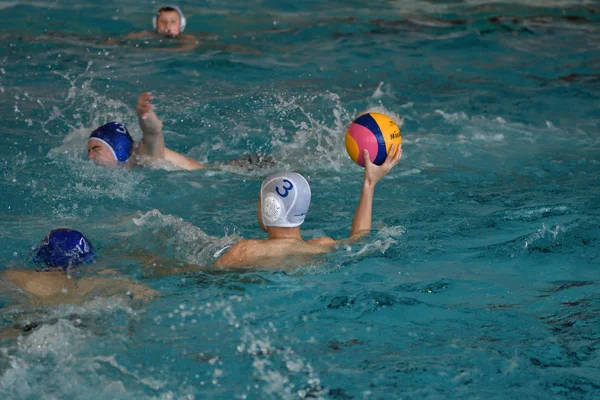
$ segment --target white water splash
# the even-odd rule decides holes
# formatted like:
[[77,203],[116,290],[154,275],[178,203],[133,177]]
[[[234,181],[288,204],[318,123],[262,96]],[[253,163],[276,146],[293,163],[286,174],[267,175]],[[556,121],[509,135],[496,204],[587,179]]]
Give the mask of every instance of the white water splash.
[[241,238],[235,233],[221,238],[208,235],[201,229],[179,217],[171,215],[165,215],[155,209],[142,214],[136,218],[132,218],[133,223],[137,226],[147,229],[155,229],[165,228],[169,231],[167,236],[154,234],[154,237],[164,237],[168,244],[176,249],[181,259],[191,263],[200,265],[211,264],[228,248]]
[[536,232],[530,235],[525,239],[524,246],[525,249],[535,246],[539,247],[544,248],[552,247],[558,244],[558,238],[559,234],[565,232],[566,228],[560,225],[557,225],[552,228],[548,228],[545,224],[542,224],[542,227]]

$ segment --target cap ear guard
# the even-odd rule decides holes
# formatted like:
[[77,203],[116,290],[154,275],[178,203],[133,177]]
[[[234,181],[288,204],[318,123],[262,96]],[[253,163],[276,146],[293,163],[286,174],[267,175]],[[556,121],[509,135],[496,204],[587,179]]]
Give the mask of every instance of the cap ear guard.
[[292,172],[285,172],[272,175],[266,178],[261,185],[261,205],[262,221],[264,226],[280,227],[291,228],[300,226],[303,223],[310,204],[310,199],[311,195],[308,183],[302,175]]
[[273,195],[269,194],[262,200],[261,209],[261,213],[263,220],[263,222],[266,226],[279,220],[283,213],[284,213],[283,206],[279,199]]

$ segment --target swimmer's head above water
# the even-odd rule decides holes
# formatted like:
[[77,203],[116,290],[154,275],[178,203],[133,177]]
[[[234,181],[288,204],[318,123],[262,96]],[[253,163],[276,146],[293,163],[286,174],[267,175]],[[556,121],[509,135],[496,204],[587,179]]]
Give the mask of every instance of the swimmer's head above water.
[[261,228],[266,231],[268,227],[282,227],[291,228],[300,226],[303,223],[309,208],[311,199],[311,192],[309,184],[303,176],[297,173],[292,172],[276,173],[270,176],[263,181],[261,187],[258,211],[258,218]]
[[127,130],[125,126],[117,122],[110,122],[99,127],[92,132],[88,140],[88,157],[92,160],[99,164],[107,166],[114,167],[121,163],[126,162],[132,154],[134,141]]
[[43,271],[50,271],[59,270],[66,271],[70,268],[93,261],[95,255],[93,247],[91,243],[81,232],[75,230],[64,228],[52,230],[40,243],[37,247],[33,257],[33,261],[41,266]]
[[175,5],[165,5],[160,8],[155,15],[152,20],[154,28],[158,33],[173,37],[177,36],[183,32],[186,26],[186,18],[179,7]]

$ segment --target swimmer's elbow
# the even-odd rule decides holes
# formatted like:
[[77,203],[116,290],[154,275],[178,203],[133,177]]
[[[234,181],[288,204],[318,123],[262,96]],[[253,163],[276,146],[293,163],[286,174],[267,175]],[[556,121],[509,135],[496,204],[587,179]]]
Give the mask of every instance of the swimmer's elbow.
[[206,168],[206,166],[194,160],[190,160],[190,162],[185,167],[186,170],[190,171],[195,170],[202,169]]
[[214,267],[225,268],[236,266],[234,260],[230,255],[229,253],[226,253],[217,260],[213,265]]
[[354,232],[351,232],[349,237],[349,241],[356,241],[362,238],[370,233],[370,230],[368,229],[362,229]]
[[242,241],[235,244],[213,264],[215,267],[219,267],[223,268],[243,266],[246,265],[246,250],[247,246],[245,242]]

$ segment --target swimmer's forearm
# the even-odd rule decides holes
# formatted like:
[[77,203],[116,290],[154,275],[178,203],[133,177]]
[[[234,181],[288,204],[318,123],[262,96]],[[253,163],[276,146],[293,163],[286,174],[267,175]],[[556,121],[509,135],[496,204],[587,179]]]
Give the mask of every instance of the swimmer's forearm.
[[139,125],[144,135],[153,136],[162,135],[162,123],[154,111],[150,111],[146,113],[138,115],[138,119]]
[[375,185],[374,183],[364,180],[361,195],[354,217],[350,234],[350,238],[360,237],[366,234],[370,231],[372,222],[372,207]]
[[138,116],[139,125],[143,133],[143,137],[141,143],[140,152],[146,155],[158,157],[162,157],[165,150],[164,139],[162,128],[162,123],[153,111],[151,111],[143,115]]
[[154,111],[153,106],[150,101],[152,100],[152,96],[150,92],[144,92],[139,97],[137,103],[138,122],[143,134],[142,140],[138,149],[138,153],[141,155],[146,155],[156,157],[163,157],[165,149],[164,142],[164,138],[162,128],[162,123]]
[[205,168],[205,166],[190,158],[167,148],[165,148],[163,158],[178,167],[187,170],[195,170]]

